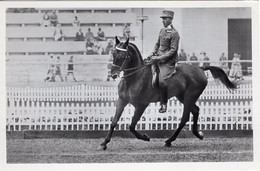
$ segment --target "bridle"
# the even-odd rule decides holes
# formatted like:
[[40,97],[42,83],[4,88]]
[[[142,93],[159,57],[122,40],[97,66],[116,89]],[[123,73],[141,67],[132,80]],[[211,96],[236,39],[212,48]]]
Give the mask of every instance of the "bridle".
[[[118,76],[121,71],[125,72],[128,71],[132,71],[134,72],[130,73],[126,75],[125,75],[121,78],[125,78],[130,76],[136,73],[137,71],[138,73],[138,70],[146,67],[146,65],[144,65],[137,67],[130,68],[126,69],[124,68],[127,61],[128,59],[129,61],[130,57],[128,54],[128,49],[124,49],[117,46],[116,45],[116,49],[122,52],[125,52],[126,53],[124,59],[124,60],[121,66],[113,64],[111,65],[114,67],[119,68],[119,70],[117,72]],[[133,71],[134,69],[136,71]]]

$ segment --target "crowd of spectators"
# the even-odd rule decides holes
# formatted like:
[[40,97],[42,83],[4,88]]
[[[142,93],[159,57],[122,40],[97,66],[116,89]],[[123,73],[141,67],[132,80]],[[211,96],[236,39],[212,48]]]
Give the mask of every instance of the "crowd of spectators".
[[[224,71],[230,78],[234,78],[236,80],[243,80],[243,77],[242,66],[240,62],[241,55],[236,53],[234,53],[230,69],[227,61],[228,59],[225,55],[225,53],[222,53],[219,59],[219,67],[223,69]],[[191,65],[205,67],[210,66],[210,59],[205,52],[202,51],[200,54],[200,57],[197,57],[193,51],[191,56],[190,56],[184,52],[184,48],[183,50],[182,48],[178,56],[178,61],[184,62],[185,64],[185,61],[193,61],[188,63]]]

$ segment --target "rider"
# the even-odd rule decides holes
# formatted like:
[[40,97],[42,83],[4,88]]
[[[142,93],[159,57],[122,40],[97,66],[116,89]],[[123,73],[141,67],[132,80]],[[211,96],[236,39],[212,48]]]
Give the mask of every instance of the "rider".
[[153,52],[149,55],[149,57],[152,63],[153,83],[156,78],[157,73],[158,69],[160,73],[159,76],[160,97],[161,107],[159,110],[160,113],[163,113],[167,111],[168,90],[167,87],[167,79],[171,77],[175,72],[175,63],[177,62],[178,56],[178,50],[179,40],[180,38],[178,33],[172,24],[174,13],[173,11],[165,10],[164,9],[161,16],[164,27],[160,31],[158,40],[155,45]]

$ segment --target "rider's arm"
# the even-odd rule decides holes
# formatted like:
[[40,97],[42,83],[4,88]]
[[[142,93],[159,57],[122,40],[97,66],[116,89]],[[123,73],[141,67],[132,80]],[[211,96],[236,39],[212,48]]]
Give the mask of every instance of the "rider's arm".
[[162,28],[159,34],[159,36],[156,43],[155,44],[154,49],[152,53],[152,56],[157,54],[157,52],[160,46],[160,36],[163,29]]

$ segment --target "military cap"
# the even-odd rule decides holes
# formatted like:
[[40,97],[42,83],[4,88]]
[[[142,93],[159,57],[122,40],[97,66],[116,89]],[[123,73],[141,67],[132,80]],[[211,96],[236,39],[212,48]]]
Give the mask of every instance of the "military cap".
[[173,11],[165,10],[162,12],[162,16],[161,14],[160,18],[164,18],[168,17],[173,18],[174,14],[174,12]]

